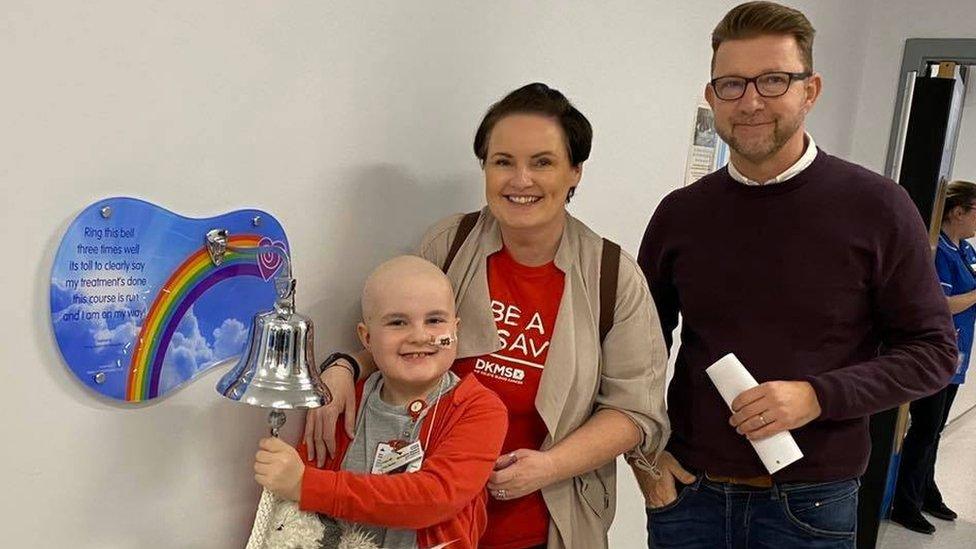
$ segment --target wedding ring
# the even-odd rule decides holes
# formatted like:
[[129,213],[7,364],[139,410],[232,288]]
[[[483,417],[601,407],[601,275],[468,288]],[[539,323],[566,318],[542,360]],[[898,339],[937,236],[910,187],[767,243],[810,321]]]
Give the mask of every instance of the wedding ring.
[[495,495],[496,499],[500,499],[501,500],[506,498],[506,490],[504,489],[500,489],[498,490],[497,490]]
[[768,423],[764,416],[761,413],[759,416],[760,421],[761,421],[763,426],[766,426]]

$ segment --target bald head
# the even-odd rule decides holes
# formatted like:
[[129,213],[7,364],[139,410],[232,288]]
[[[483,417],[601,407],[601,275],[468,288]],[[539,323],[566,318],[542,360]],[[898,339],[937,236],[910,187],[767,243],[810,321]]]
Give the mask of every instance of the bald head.
[[449,279],[438,267],[426,260],[416,256],[405,255],[396,257],[381,264],[368,276],[363,288],[361,303],[363,318],[367,324],[378,316],[402,311],[391,311],[390,308],[401,306],[405,301],[416,300],[425,301],[424,305],[434,308],[447,308],[446,312],[453,314],[454,310],[453,289]]

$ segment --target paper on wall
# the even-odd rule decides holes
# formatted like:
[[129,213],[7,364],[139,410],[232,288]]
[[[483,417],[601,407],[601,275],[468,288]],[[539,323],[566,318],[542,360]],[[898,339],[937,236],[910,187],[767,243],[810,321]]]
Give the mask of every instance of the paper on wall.
[[[758,386],[757,382],[735,355],[730,353],[726,355],[707,368],[706,372],[731,410],[731,404],[735,398],[745,390]],[[774,473],[803,457],[802,452],[789,432],[785,431],[761,440],[750,440],[752,445],[770,474]]]
[[714,115],[708,104],[702,103],[697,106],[693,130],[687,159],[684,185],[690,184],[721,167],[727,162],[728,152],[728,147],[718,136],[715,127]]

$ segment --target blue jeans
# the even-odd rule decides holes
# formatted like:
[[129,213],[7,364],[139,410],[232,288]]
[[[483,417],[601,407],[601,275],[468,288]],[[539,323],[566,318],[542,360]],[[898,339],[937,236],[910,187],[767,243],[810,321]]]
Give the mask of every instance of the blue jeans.
[[677,500],[663,507],[647,510],[648,547],[655,549],[739,549],[800,547],[814,549],[855,548],[858,480],[823,483],[779,483],[768,489],[712,482],[699,473],[696,482],[681,488]]

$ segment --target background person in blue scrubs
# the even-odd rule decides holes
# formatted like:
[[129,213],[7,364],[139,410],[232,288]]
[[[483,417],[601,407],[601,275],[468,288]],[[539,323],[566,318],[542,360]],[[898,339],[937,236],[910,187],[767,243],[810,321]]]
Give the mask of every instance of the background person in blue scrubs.
[[934,479],[934,472],[940,436],[945,424],[959,385],[964,382],[972,348],[976,318],[976,251],[966,239],[976,236],[976,184],[963,181],[954,181],[948,185],[940,235],[935,257],[936,270],[953,316],[959,352],[958,369],[948,386],[932,395],[912,402],[910,406],[911,424],[905,439],[891,519],[914,531],[931,534],[936,528],[922,516],[921,511],[943,520],[954,520],[958,517],[944,502]]

